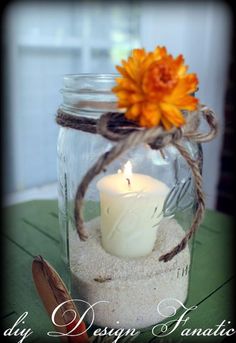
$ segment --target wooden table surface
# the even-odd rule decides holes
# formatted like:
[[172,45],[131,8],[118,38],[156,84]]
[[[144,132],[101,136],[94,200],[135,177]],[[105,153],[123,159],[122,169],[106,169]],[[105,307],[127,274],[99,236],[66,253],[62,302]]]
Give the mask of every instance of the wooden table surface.
[[[29,313],[25,321],[25,327],[21,324],[19,328],[30,327],[34,333],[23,342],[59,342],[58,339],[47,337],[47,332],[54,329],[37,294],[32,280],[31,269],[32,260],[37,255],[41,255],[46,259],[59,271],[61,267],[59,245],[59,234],[58,225],[57,202],[52,200],[40,200],[27,202],[8,207],[4,209],[5,216],[3,236],[4,258],[4,277],[3,281],[5,305],[1,310],[2,326],[2,332],[13,325],[17,318],[25,311]],[[194,254],[187,307],[197,305],[198,309],[187,314],[190,318],[185,327],[178,328],[169,336],[165,339],[155,338],[149,330],[143,333],[134,342],[222,342],[226,336],[191,337],[181,336],[181,331],[185,328],[215,328],[224,320],[233,322],[232,306],[233,278],[232,253],[233,221],[230,217],[218,212],[207,210],[204,221],[196,235],[194,243]],[[15,337],[8,342],[18,342],[19,338]],[[182,309],[171,320],[180,316]],[[231,324],[227,324],[226,328],[232,328]]]

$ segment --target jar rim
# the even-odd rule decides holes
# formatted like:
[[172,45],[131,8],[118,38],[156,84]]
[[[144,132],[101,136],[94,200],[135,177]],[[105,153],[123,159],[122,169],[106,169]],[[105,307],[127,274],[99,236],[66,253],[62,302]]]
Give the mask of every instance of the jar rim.
[[90,90],[90,91],[94,90],[103,91],[110,91],[111,93],[111,89],[115,84],[115,78],[119,76],[118,75],[117,73],[81,73],[77,74],[65,74],[63,77],[63,84],[62,93],[65,91],[78,92]]
[[115,78],[119,76],[118,75],[117,73],[81,73],[77,74],[65,74],[63,78],[63,90],[68,90],[68,89],[76,91],[76,90],[80,90],[86,87],[96,88],[97,85],[101,86],[101,84],[104,85],[107,83],[107,85],[111,86],[111,84],[115,83]]
[[112,89],[115,85],[115,80],[118,75],[117,73],[81,73],[77,74],[65,74],[63,78],[63,87],[61,90],[63,97],[63,103],[61,106],[62,109],[72,111],[76,113],[83,111],[84,115],[95,116],[97,117],[101,115],[101,112],[107,112],[113,110],[117,110],[117,100],[116,96],[112,91]]
[[69,73],[64,75],[64,79],[67,78],[76,78],[74,79],[87,77],[100,78],[113,78],[118,76],[120,74],[116,73],[75,73],[77,74],[73,73],[69,74]]

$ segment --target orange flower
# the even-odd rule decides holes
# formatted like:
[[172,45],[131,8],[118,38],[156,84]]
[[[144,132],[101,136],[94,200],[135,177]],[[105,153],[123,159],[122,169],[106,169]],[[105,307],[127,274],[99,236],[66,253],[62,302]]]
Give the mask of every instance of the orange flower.
[[134,120],[140,125],[144,127],[152,127],[162,124],[167,131],[173,126],[179,127],[185,123],[185,119],[180,110],[187,110],[192,111],[197,109],[198,99],[190,95],[197,90],[198,84],[198,80],[196,74],[187,74],[187,67],[184,63],[184,59],[181,54],[176,58],[167,53],[166,47],[158,47],[152,52],[146,52],[145,49],[134,49],[127,61],[122,60],[122,66],[116,67],[122,77],[116,79],[117,85],[113,88],[113,92],[118,96],[118,107],[126,109],[125,117],[130,120]]

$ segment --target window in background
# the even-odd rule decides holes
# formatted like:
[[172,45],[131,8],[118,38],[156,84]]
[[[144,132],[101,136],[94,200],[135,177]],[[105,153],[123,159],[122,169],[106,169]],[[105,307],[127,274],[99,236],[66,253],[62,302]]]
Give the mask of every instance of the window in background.
[[7,46],[9,55],[8,73],[10,77],[9,91],[10,95],[9,112],[10,148],[9,175],[6,192],[18,191],[56,181],[56,146],[58,129],[54,119],[57,108],[61,101],[61,96],[59,92],[64,74],[92,72],[104,73],[115,72],[115,64],[119,62],[122,57],[126,57],[133,46],[139,46],[139,13],[136,6],[128,3],[119,4],[81,3],[59,3],[55,4],[51,3],[29,3],[14,5],[8,9],[7,24]]
[[121,2],[109,3],[104,1],[98,2],[79,1],[77,2],[21,3],[9,6],[6,21],[6,45],[8,52],[8,119],[10,145],[6,185],[6,193],[13,192],[54,182],[56,181],[56,145],[58,129],[54,120],[55,113],[61,101],[59,90],[62,86],[63,75],[69,73],[95,72],[102,73],[115,72],[115,66],[122,58],[126,58],[131,49],[142,46],[149,50],[153,49],[156,45],[165,45],[174,56],[182,52],[191,71],[198,74],[200,82],[199,98],[216,111],[222,130],[218,138],[209,145],[204,145],[204,155],[205,161],[203,173],[207,204],[211,208],[215,206],[217,184],[219,175],[219,164],[224,122],[223,112],[230,37],[230,15],[227,8],[219,3],[209,2],[180,2],[176,4],[172,2]]

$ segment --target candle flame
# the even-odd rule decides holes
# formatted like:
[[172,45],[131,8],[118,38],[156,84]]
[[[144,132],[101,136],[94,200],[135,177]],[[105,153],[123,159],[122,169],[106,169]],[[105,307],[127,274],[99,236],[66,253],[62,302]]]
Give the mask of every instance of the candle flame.
[[124,166],[123,172],[126,179],[127,178],[131,178],[132,176],[132,165],[130,161],[127,161]]

